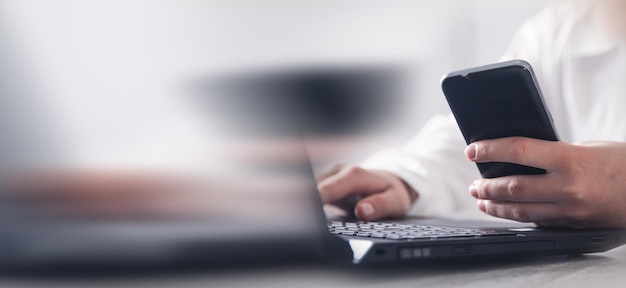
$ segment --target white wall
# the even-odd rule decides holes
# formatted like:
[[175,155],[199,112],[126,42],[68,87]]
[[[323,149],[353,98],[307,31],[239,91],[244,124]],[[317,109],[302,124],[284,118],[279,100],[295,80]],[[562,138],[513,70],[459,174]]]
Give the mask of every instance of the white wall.
[[[337,147],[336,153],[319,162],[337,161],[354,162],[382,146],[399,144],[416,133],[425,121],[435,114],[449,112],[440,89],[439,82],[442,75],[452,70],[495,62],[505,51],[511,38],[522,23],[553,0],[450,0],[428,1],[401,0],[391,1],[360,0],[338,1],[292,2],[286,6],[284,1],[261,1],[254,4],[244,1],[216,6],[221,16],[217,21],[225,34],[220,50],[225,67],[262,67],[322,65],[342,63],[355,64],[389,64],[401,66],[409,71],[409,86],[404,103],[412,112],[399,121],[390,125],[385,135],[371,137],[370,141],[361,141],[359,145],[347,144],[346,148]],[[228,34],[240,35],[234,41]],[[252,30],[246,23],[254,23]]]
[[[519,24],[551,0],[397,0],[391,1],[369,0],[224,0],[202,1],[74,1],[70,0],[38,1],[0,0],[0,27],[15,53],[38,85],[45,108],[55,115],[56,123],[49,125],[58,129],[72,159],[90,159],[94,162],[128,159],[128,155],[149,154],[142,147],[150,147],[158,154],[192,141],[199,128],[181,128],[194,121],[188,114],[193,112],[179,99],[184,92],[175,89],[190,79],[220,74],[311,65],[395,64],[408,68],[411,79],[405,102],[414,112],[388,129],[393,130],[385,139],[341,155],[337,160],[354,161],[382,145],[399,143],[414,134],[431,114],[448,112],[439,88],[440,76],[450,70],[497,61]],[[169,142],[170,148],[160,150],[153,147]]]

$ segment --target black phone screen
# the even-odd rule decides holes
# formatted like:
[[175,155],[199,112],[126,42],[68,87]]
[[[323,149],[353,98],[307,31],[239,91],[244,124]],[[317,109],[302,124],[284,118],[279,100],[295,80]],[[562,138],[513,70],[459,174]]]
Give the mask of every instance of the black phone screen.
[[[552,122],[548,112],[545,107],[539,89],[535,84],[531,70],[521,65],[511,65],[449,76],[442,81],[442,88],[463,135],[468,144],[479,140],[518,136],[557,141],[557,136],[552,126]],[[545,174],[546,170],[511,163],[491,162],[489,163],[478,163],[478,167],[483,177],[490,178],[512,175],[527,174]]]

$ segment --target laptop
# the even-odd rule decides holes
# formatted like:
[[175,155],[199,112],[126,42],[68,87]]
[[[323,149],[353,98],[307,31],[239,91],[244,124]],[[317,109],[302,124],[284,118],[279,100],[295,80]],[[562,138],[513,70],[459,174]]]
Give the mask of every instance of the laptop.
[[[236,206],[227,206],[228,199],[221,200],[230,211],[216,215],[192,218],[100,220],[74,219],[53,220],[45,219],[1,222],[3,229],[0,248],[3,256],[0,261],[1,269],[42,269],[47,271],[95,269],[99,271],[116,271],[130,268],[173,267],[187,267],[199,264],[212,266],[265,264],[279,260],[326,259],[335,262],[359,265],[404,264],[433,261],[451,261],[487,257],[499,258],[580,254],[602,252],[626,243],[626,230],[614,229],[579,230],[538,228],[531,224],[517,224],[408,217],[404,219],[375,222],[366,222],[344,217],[328,218],[321,204],[311,166],[301,140],[293,140],[288,146],[294,147],[292,156],[300,156],[287,161],[265,161],[273,157],[269,150],[264,160],[250,162],[246,159],[248,175],[241,170],[238,179],[253,182],[255,189],[242,192],[236,198],[247,193],[269,192],[252,197]],[[285,155],[285,145],[281,145],[281,154]]]

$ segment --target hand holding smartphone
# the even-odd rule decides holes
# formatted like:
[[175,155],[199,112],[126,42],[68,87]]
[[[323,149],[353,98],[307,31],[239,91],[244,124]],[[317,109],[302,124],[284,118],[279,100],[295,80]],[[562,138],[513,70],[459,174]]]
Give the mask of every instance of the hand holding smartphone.
[[[527,62],[520,60],[514,60],[452,72],[444,76],[441,83],[443,91],[467,144],[480,140],[519,136],[553,141],[557,141],[558,137],[554,129],[551,116],[544,103],[542,95],[531,66]],[[482,176],[488,178],[525,174],[546,174],[544,169],[511,163],[490,162],[477,164]]]

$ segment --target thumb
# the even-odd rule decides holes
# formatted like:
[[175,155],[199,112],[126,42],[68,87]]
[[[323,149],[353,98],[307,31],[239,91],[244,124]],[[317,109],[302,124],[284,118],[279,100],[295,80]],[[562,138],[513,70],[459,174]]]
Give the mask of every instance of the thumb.
[[402,191],[396,191],[393,189],[389,189],[382,193],[371,195],[359,201],[355,207],[355,214],[358,219],[365,221],[373,221],[385,218],[395,218],[403,216],[408,210],[410,206],[410,198],[406,192]]

